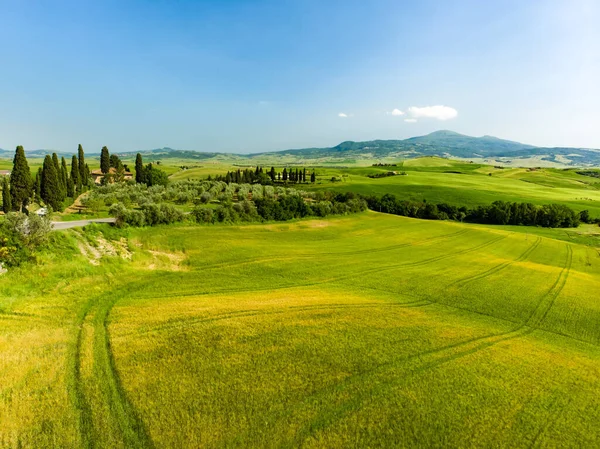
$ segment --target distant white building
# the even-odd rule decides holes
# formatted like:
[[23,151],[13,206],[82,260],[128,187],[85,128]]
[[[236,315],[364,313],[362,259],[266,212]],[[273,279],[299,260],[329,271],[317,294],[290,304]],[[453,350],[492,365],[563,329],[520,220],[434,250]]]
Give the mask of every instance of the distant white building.
[[10,176],[11,172],[12,171],[6,170],[0,170],[0,176]]
[[34,213],[41,217],[45,216],[49,213],[48,212],[47,208],[43,207],[42,207],[38,209],[34,212]]

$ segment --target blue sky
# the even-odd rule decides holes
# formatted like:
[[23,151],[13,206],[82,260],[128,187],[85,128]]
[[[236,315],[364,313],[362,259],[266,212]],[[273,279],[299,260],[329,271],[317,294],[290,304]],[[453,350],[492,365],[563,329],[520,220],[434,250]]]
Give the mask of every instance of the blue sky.
[[334,145],[344,140],[398,139],[445,129],[478,136],[486,134],[543,146],[578,146],[600,148],[600,4],[597,0],[407,1],[235,1],[36,1],[0,0],[0,148],[11,149],[20,144],[29,149],[75,150],[80,142],[88,152],[97,152],[104,144],[114,151],[142,150],[166,146],[189,150],[247,152]]

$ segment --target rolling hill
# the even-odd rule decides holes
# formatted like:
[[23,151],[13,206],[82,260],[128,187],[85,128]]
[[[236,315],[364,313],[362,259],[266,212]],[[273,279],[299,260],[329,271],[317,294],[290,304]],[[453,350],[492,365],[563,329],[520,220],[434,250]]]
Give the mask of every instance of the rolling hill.
[[441,130],[422,136],[414,137],[403,140],[378,140],[359,142],[345,141],[333,147],[296,149],[248,154],[209,153],[177,150],[169,148],[158,149],[142,152],[142,155],[152,158],[212,159],[235,159],[243,161],[263,161],[273,159],[284,159],[316,160],[332,162],[342,160],[368,160],[388,158],[399,159],[408,159],[424,156],[437,156],[451,158],[472,159],[481,162],[509,165],[551,165],[574,166],[600,166],[600,150],[580,148],[557,148],[538,147],[491,136],[473,137],[446,130]]
[[[441,130],[426,135],[400,140],[345,141],[333,147],[295,149],[247,154],[208,152],[175,149],[167,147],[140,152],[146,160],[174,159],[191,160],[222,160],[245,163],[267,163],[271,161],[284,161],[292,164],[296,159],[303,163],[310,161],[332,162],[349,161],[366,161],[376,159],[410,159],[423,156],[436,156],[450,158],[467,159],[494,165],[577,166],[600,166],[600,150],[596,149],[559,147],[538,147],[491,136],[473,137],[446,130]],[[27,151],[28,156],[34,158],[42,158],[53,150],[40,150]],[[117,152],[120,157],[131,158],[137,151]],[[12,157],[13,151],[0,150],[0,158]],[[98,152],[85,152],[90,157],[98,156]],[[59,156],[72,154],[72,152],[57,152]]]

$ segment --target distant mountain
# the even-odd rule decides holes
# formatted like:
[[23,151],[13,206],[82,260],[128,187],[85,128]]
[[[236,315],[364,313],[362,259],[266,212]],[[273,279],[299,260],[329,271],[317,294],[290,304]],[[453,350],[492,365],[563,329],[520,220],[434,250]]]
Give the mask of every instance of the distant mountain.
[[[26,156],[29,158],[43,158],[47,155],[52,155],[52,153],[56,152],[58,157],[64,156],[68,157],[77,152],[65,152],[53,150],[38,149],[36,150],[25,150]],[[16,150],[8,150],[0,149],[0,158],[13,158]]]
[[[241,164],[272,161],[292,162],[290,158],[304,162],[313,161],[325,161],[330,162],[356,160],[369,160],[385,158],[407,159],[423,156],[435,156],[483,161],[487,163],[541,165],[559,164],[565,166],[600,166],[600,150],[580,148],[552,148],[538,147],[491,136],[475,137],[464,135],[448,130],[440,130],[426,135],[400,140],[377,140],[360,142],[346,141],[332,147],[296,149],[248,154],[240,154],[179,150],[167,147],[152,150],[140,151],[145,161],[154,161],[164,159],[237,161]],[[52,150],[41,150],[27,151],[27,156],[33,158],[42,158],[47,154],[51,154]],[[14,151],[0,150],[0,158],[12,158]],[[125,158],[133,158],[136,152],[119,152],[119,156]],[[69,156],[74,153],[56,152],[60,156]],[[98,153],[85,153],[90,157],[97,157]]]
[[325,148],[313,148],[288,150],[250,155],[250,157],[273,155],[287,155],[310,159],[318,158],[339,159],[374,159],[387,157],[408,158],[423,156],[435,156],[471,159],[489,159],[496,160],[500,163],[508,163],[510,159],[518,159],[536,158],[543,162],[552,162],[564,165],[600,165],[600,150],[577,148],[547,148],[524,144],[491,136],[473,137],[446,130],[441,130],[426,135],[400,140],[378,140],[361,142],[345,141],[333,147]]

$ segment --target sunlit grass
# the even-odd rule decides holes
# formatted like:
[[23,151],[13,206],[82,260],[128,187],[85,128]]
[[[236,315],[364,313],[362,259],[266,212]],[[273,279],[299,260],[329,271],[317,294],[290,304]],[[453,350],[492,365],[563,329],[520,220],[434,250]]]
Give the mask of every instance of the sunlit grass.
[[76,232],[63,233],[59,243],[66,257],[44,254],[46,264],[11,273],[0,283],[0,374],[0,446],[47,447],[367,447],[374,446],[593,447],[599,436],[597,426],[600,415],[600,307],[595,299],[600,283],[600,258],[594,248],[544,236],[491,227],[416,220],[370,212],[351,217],[261,225],[227,226],[173,226],[110,232],[107,237],[127,236],[135,253],[131,262],[109,257],[94,267],[76,250]]

